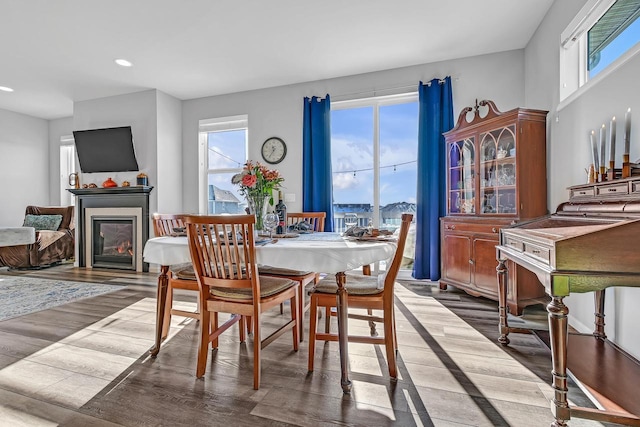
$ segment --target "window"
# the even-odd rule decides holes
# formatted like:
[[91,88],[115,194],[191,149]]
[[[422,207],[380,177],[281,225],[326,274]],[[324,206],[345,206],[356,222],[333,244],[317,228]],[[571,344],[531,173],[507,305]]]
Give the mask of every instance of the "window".
[[[334,231],[345,231],[345,214],[357,214],[358,226],[369,226],[394,231],[399,227],[402,213],[408,212],[416,213],[418,114],[417,93],[352,101],[333,102],[331,108],[331,148],[333,177]],[[408,258],[413,259],[413,245],[409,236],[407,243]],[[402,268],[409,268],[408,264]]]
[[60,144],[60,174],[59,178],[60,186],[60,206],[68,206],[75,205],[75,197],[67,190],[71,188],[70,181],[71,174],[76,172],[76,154],[73,136],[70,135],[61,137]]
[[618,67],[640,51],[640,0],[589,0],[570,24],[561,35],[560,100],[564,100],[575,93],[590,81],[596,81]]
[[609,65],[640,40],[640,21],[638,17],[640,13],[640,0],[617,0],[587,32],[587,67],[589,74],[589,78],[592,78]]
[[199,126],[201,178],[200,195],[200,212],[211,214],[230,213],[228,214],[244,213],[246,205],[244,198],[237,192],[239,188],[231,183],[232,176],[241,171],[244,164],[247,160],[248,144],[248,119],[245,115],[217,119],[201,120]]

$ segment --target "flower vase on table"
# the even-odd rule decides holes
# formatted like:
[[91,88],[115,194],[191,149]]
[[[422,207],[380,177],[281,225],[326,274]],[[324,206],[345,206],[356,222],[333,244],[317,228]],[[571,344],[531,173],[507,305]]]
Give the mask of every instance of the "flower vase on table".
[[249,213],[255,216],[255,224],[254,228],[258,231],[262,231],[265,230],[263,220],[264,216],[268,211],[268,206],[270,206],[270,196],[266,195],[258,195],[254,197],[247,197],[247,201],[249,210]]
[[261,231],[265,229],[263,219],[270,206],[274,206],[273,195],[273,191],[279,190],[284,179],[280,176],[279,171],[269,169],[258,162],[247,161],[241,172],[233,176],[231,180],[232,184],[239,185],[239,193],[245,197],[248,203],[249,213],[255,215],[256,220],[254,229]]

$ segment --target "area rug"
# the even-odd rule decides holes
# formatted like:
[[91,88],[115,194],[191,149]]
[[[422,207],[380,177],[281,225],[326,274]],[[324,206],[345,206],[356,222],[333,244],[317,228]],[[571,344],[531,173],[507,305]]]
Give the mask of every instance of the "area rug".
[[71,302],[104,294],[124,288],[124,286],[45,279],[26,277],[0,276],[0,321],[51,308]]

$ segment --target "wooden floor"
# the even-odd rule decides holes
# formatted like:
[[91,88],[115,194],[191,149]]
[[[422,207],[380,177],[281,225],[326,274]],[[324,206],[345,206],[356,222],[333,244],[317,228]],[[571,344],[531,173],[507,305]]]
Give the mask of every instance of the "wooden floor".
[[[511,334],[512,345],[506,349],[497,344],[497,303],[417,282],[404,282],[397,290],[398,362],[400,379],[390,382],[383,349],[369,344],[349,344],[351,378],[354,384],[351,396],[342,394],[337,343],[320,343],[316,351],[315,372],[307,372],[307,342],[302,343],[299,352],[292,352],[289,335],[281,338],[263,351],[262,387],[257,392],[252,389],[252,343],[240,344],[236,327],[222,335],[219,349],[212,353],[204,380],[194,378],[198,324],[190,319],[173,318],[170,336],[156,360],[146,356],[154,338],[156,273],[130,273],[114,270],[84,270],[65,265],[34,271],[10,271],[0,268],[0,275],[16,275],[128,285],[114,292],[0,322],[0,426],[387,426],[547,426],[552,420],[548,399],[552,396],[549,351],[534,335]],[[265,333],[282,319],[277,309],[267,316]],[[369,328],[364,322],[350,321],[349,330],[366,334]],[[177,293],[182,306],[195,307],[195,298],[184,293]],[[569,399],[585,406],[586,399],[575,386]],[[570,426],[593,426],[602,424],[584,420],[571,420]]]

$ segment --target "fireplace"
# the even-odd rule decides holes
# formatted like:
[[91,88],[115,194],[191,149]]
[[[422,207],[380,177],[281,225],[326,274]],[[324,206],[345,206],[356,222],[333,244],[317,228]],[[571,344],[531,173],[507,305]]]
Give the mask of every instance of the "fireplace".
[[105,268],[128,269],[142,272],[142,208],[86,208],[85,213],[85,266],[89,268]]
[[76,257],[79,267],[94,268],[108,268],[130,270],[141,272],[149,269],[148,263],[144,263],[142,257],[143,248],[149,236],[149,193],[153,187],[119,187],[117,188],[72,189],[68,190],[76,195],[77,229],[76,239],[77,245]]

